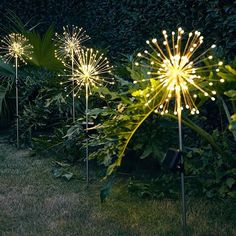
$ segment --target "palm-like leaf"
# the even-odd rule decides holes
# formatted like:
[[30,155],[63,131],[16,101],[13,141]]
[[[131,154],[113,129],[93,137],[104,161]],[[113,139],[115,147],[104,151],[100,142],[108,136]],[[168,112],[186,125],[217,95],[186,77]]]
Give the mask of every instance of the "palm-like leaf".
[[55,46],[53,40],[54,32],[53,27],[49,27],[49,28],[46,32],[42,37],[36,32],[35,31],[26,33],[26,37],[29,39],[29,43],[34,47],[32,56],[31,54],[32,59],[31,61],[33,65],[46,68],[50,70],[57,70],[62,68],[63,66],[61,62],[55,58]]

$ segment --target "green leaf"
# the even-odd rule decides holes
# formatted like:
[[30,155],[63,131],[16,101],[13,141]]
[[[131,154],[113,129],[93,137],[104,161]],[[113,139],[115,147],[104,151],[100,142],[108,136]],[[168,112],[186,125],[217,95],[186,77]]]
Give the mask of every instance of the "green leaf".
[[60,167],[67,167],[72,166],[70,164],[62,162],[56,161],[54,161],[55,164]]
[[[228,156],[217,144],[214,140],[212,136],[207,132],[203,129],[197,125],[189,119],[187,118],[183,118],[182,121],[183,124],[187,126],[193,130],[208,142],[216,152],[220,154],[221,156],[228,157]],[[164,115],[170,117],[174,119],[179,119],[176,116],[169,114]]]
[[6,78],[15,78],[15,70],[11,64],[9,63],[7,63],[3,62],[0,58],[0,72],[1,76],[2,76]]
[[230,91],[226,91],[224,94],[229,97],[236,99],[236,90],[228,90]]
[[[230,65],[226,65],[225,67],[228,71],[234,75],[236,75],[236,70],[231,67]],[[236,80],[236,77],[235,78]]]
[[226,181],[227,186],[231,189],[232,187],[235,183],[235,179],[231,178],[228,178]]
[[73,176],[73,173],[72,172],[68,172],[60,176],[63,177],[67,180],[69,181]]
[[42,37],[38,33],[34,31],[25,33],[27,38],[28,38],[30,43],[33,47],[33,52],[31,56],[32,58],[31,63],[37,66],[46,68],[50,70],[59,70],[63,68],[63,64],[58,60],[56,59],[55,54],[55,45],[53,41],[54,33],[53,27],[51,25],[46,32]]
[[233,114],[231,117],[232,120],[236,120],[236,114]]
[[233,192],[229,192],[226,194],[232,198],[236,198],[236,191],[231,191]]
[[145,150],[141,156],[140,155],[140,159],[144,159],[149,156],[152,152],[152,148],[150,146],[147,148],[145,148]]
[[228,81],[235,81],[235,76],[231,74],[227,73],[220,72],[218,73],[217,74],[217,75],[224,79]]

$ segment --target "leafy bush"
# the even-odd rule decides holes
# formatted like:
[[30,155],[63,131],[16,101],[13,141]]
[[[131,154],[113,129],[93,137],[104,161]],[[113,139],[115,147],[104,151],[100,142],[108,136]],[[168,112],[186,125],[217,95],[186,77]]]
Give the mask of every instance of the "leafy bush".
[[[63,1],[52,0],[45,2],[34,2],[27,0],[23,0],[19,2],[15,0],[10,1],[6,0],[1,0],[0,7],[1,12],[6,12],[6,8],[14,11],[25,22],[30,21],[34,25],[41,24],[40,29],[43,33],[53,23],[59,32],[63,25],[69,24],[79,25],[88,30],[92,39],[91,43],[99,48],[107,48],[114,58],[122,58],[121,53],[130,54],[135,50],[143,45],[146,39],[156,37],[164,29],[173,30],[180,26],[189,31],[196,29],[202,32],[209,44],[215,43],[223,48],[220,51],[230,58],[234,57],[236,45],[235,35],[236,31],[235,27],[236,19],[234,1],[228,0],[198,0],[181,0],[177,1],[173,0],[123,0],[121,1],[111,0]],[[9,24],[2,13],[0,22],[8,28]]]

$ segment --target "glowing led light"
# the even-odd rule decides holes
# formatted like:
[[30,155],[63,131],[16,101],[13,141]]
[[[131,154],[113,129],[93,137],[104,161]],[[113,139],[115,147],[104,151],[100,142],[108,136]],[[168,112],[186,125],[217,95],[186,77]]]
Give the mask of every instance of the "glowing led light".
[[[203,42],[203,37],[199,31],[189,33],[184,46],[183,37],[184,33],[183,28],[179,27],[177,33],[173,32],[172,33],[169,41],[166,30],[161,31],[164,37],[163,46],[164,44],[164,49],[161,48],[161,43],[154,39],[146,41],[152,50],[150,53],[145,49],[145,54],[138,53],[138,56],[145,60],[139,61],[138,66],[142,66],[148,69],[147,76],[160,82],[158,84],[150,97],[156,98],[155,94],[161,97],[160,101],[157,105],[159,112],[163,114],[167,111],[169,112],[169,103],[175,99],[174,114],[180,112],[185,107],[192,114],[199,114],[195,101],[197,94],[191,94],[191,91],[197,90],[213,100],[216,98],[209,96],[210,92],[214,95],[216,94],[211,92],[210,88],[205,87],[210,69],[214,68],[217,73],[219,70],[219,66],[223,65],[223,61],[220,61],[216,64],[207,64],[203,62],[206,60],[213,60],[213,55],[206,56],[208,52],[216,47],[214,44],[207,50],[200,53],[195,53],[199,48]],[[212,87],[213,85],[213,79],[206,84]],[[219,82],[223,82],[222,78]],[[145,81],[150,79],[147,78]]]
[[0,45],[1,53],[1,58],[6,62],[10,61],[12,58],[16,58],[23,62],[25,64],[27,64],[26,59],[31,59],[30,54],[31,56],[33,47],[29,42],[29,41],[26,37],[21,34],[17,33],[11,33],[1,40],[1,47]]
[[[55,51],[55,57],[61,61],[65,66],[68,60],[70,60],[71,66],[71,74],[73,78],[74,72],[74,60],[75,54],[79,52],[80,48],[82,47],[82,43],[90,38],[83,29],[84,28],[79,28],[76,26],[72,26],[71,28],[68,26],[64,26],[63,29],[63,34],[61,35],[57,33],[54,35],[56,36],[55,41],[56,50]],[[74,93],[74,89],[72,92],[72,100],[73,98],[72,105],[73,103],[72,107],[73,123],[75,120],[75,99],[76,95]],[[72,80],[72,85],[74,88],[74,80]]]
[[18,103],[19,105],[18,99],[19,101],[18,92],[18,71],[19,61],[24,62],[22,63],[27,64],[26,59],[31,59],[30,55],[32,54],[32,50],[33,48],[29,41],[26,37],[21,34],[17,33],[12,33],[4,37],[1,41],[0,52],[2,53],[1,58],[5,61],[3,62],[7,62],[14,58],[15,73],[16,93],[16,136],[17,148],[19,148],[19,108]]
[[61,35],[57,33],[54,35],[56,36],[55,40],[56,44],[55,42],[56,47],[55,54],[56,57],[63,62],[64,62],[66,58],[72,59],[71,58],[73,53],[76,53],[81,47],[83,42],[88,40],[90,38],[83,29],[84,28],[79,28],[76,26],[72,26],[71,28],[68,26],[64,26],[63,29],[63,34]]
[[[94,51],[93,49],[80,49],[76,54],[75,58],[74,59],[74,73],[72,77],[71,72],[71,64],[66,64],[66,76],[70,77],[69,81],[73,80],[75,85],[72,89],[73,92],[74,90],[75,95],[77,95],[81,89],[87,85],[89,90],[89,94],[91,94],[91,87],[96,87],[100,86],[104,83],[114,84],[114,80],[111,76],[111,72],[112,66],[110,66],[108,61],[106,57],[104,57],[104,55],[99,53],[98,51]],[[68,81],[67,81],[63,83],[68,83]]]
[[[75,97],[80,95],[78,95],[83,86],[85,89],[85,116],[86,120],[85,125],[86,133],[88,133],[89,117],[88,111],[89,97],[92,93],[91,87],[96,87],[101,86],[105,83],[114,84],[114,80],[111,76],[111,71],[112,67],[110,66],[108,61],[106,57],[98,52],[91,49],[85,49],[81,48],[75,52],[74,59],[73,58],[74,63],[65,64],[66,69],[65,72],[65,76],[68,76],[70,78],[64,83],[73,82],[73,86],[71,91]],[[86,182],[88,187],[89,181],[89,153],[88,138],[86,138],[86,150],[85,154],[86,166]],[[100,97],[104,97],[101,94]],[[73,72],[73,74],[70,73]]]

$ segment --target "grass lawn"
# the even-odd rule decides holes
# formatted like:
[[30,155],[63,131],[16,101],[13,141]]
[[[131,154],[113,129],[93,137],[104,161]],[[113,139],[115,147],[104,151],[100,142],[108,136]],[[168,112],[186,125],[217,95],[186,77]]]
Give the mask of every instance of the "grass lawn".
[[[26,150],[18,151],[13,147],[2,142],[0,144],[0,236],[27,235],[58,236],[63,235],[113,236],[140,235],[146,236],[159,235],[168,236],[180,235],[180,202],[176,200],[142,200],[130,196],[127,192],[124,183],[117,183],[114,187],[113,192],[108,201],[101,205],[99,197],[100,181],[94,181],[87,190],[82,176],[84,176],[84,168],[75,167],[78,177],[68,182],[53,177],[51,173],[52,165],[52,159],[46,159],[38,156],[30,157],[30,151]],[[233,200],[221,201],[216,202],[198,199],[188,199],[188,219],[189,231],[188,235],[224,236],[236,235],[236,204]]]

